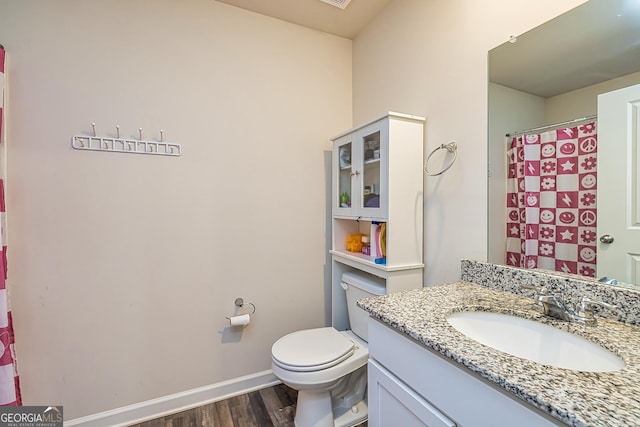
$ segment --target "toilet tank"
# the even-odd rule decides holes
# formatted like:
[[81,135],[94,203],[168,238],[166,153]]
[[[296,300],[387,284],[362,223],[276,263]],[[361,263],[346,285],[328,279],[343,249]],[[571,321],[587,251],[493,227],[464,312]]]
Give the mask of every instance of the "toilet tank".
[[342,287],[346,290],[347,307],[351,330],[359,337],[368,342],[367,324],[367,320],[369,316],[367,312],[357,306],[356,302],[360,299],[375,296],[386,294],[385,280],[371,275],[365,275],[348,272],[342,274]]

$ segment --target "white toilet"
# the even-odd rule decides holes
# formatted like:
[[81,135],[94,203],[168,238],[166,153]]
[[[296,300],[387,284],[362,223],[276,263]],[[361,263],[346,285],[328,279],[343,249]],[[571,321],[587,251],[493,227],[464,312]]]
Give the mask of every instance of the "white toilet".
[[295,420],[295,427],[345,427],[357,425],[367,419],[367,362],[368,356],[367,313],[356,305],[356,300],[386,293],[384,281],[373,276],[343,273],[341,286],[346,290],[347,306],[351,330],[341,331],[328,327],[296,331],[281,338],[272,345],[272,368],[275,375],[285,384],[298,391]]

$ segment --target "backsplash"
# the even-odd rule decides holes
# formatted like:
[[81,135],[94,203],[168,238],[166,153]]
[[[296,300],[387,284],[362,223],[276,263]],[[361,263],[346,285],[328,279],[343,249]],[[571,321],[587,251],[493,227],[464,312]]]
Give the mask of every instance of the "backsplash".
[[491,288],[533,298],[534,291],[520,288],[521,285],[540,286],[545,286],[548,292],[560,296],[571,307],[579,303],[584,295],[594,300],[601,301],[618,306],[618,308],[609,310],[596,307],[599,316],[636,326],[640,326],[640,290],[603,284],[589,279],[584,279],[579,276],[544,270],[529,270],[484,262],[468,260],[461,260],[461,280]]

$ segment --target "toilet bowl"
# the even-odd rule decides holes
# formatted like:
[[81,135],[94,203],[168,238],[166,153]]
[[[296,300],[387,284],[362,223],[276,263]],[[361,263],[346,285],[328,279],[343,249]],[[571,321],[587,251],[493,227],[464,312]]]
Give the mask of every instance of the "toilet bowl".
[[310,329],[293,332],[277,340],[272,346],[272,371],[285,384],[298,391],[295,420],[295,427],[345,427],[355,425],[367,420],[367,408],[366,397],[368,348],[366,324],[368,316],[366,312],[355,305],[358,299],[386,293],[382,279],[350,273],[345,273],[342,278],[342,286],[347,294],[347,306],[351,330],[339,331],[332,327]]

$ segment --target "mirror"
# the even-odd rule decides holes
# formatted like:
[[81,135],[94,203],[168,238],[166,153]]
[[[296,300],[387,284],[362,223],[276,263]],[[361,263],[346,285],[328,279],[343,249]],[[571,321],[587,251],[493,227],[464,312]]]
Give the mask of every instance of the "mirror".
[[506,223],[507,142],[506,134],[568,121],[597,114],[597,98],[599,94],[640,83],[640,0],[591,0],[489,51],[488,180],[488,262],[505,264]]

